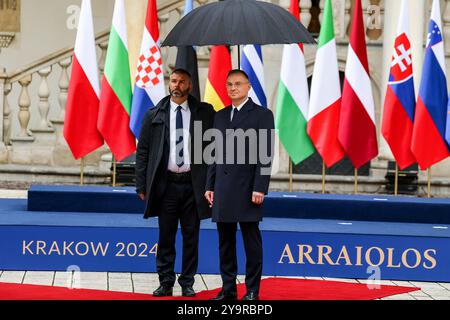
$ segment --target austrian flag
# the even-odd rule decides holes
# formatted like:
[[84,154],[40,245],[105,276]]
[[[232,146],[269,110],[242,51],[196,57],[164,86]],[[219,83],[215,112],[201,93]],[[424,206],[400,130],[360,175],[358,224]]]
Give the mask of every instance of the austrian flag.
[[363,19],[361,0],[356,0],[355,5],[350,40],[342,99],[339,126],[339,140],[343,148],[353,164],[355,168],[359,168],[377,156],[378,152],[376,126],[375,123],[375,111],[370,79],[365,37],[365,29]]

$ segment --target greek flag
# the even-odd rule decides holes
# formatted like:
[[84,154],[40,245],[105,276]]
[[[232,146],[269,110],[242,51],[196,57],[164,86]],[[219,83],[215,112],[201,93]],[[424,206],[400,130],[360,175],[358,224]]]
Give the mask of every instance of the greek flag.
[[256,103],[264,107],[267,107],[267,101],[265,93],[263,60],[261,46],[259,45],[245,45],[243,49],[241,68],[244,71],[248,74],[252,88],[249,93],[249,97]]

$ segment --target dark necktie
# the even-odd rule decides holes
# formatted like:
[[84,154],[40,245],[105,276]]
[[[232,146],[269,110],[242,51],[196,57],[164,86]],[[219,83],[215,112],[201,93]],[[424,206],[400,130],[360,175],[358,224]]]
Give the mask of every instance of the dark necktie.
[[183,108],[179,105],[176,110],[176,141],[176,163],[178,167],[182,167],[184,164],[183,136],[183,118],[181,110]]
[[231,119],[231,121],[233,121],[237,115],[239,111],[236,107],[233,107]]

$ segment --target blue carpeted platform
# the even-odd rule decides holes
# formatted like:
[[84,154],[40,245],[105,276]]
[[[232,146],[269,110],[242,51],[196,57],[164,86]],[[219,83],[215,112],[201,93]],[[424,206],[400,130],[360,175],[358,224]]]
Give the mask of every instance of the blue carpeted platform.
[[[333,219],[299,219],[266,217],[261,224],[264,249],[264,275],[340,277],[345,278],[371,278],[426,281],[450,281],[450,230],[447,224],[432,224],[356,221]],[[26,200],[0,200],[0,270],[66,270],[75,266],[83,271],[155,272],[155,259],[158,231],[156,218],[144,220],[141,215],[133,213],[101,212],[28,212]],[[216,226],[209,221],[202,221],[200,237],[200,258],[198,273],[219,273],[218,244]],[[245,266],[242,239],[238,236],[239,273],[243,274]],[[181,252],[181,238],[178,234],[177,252]],[[176,271],[180,270],[180,253],[177,258]]]
[[[322,219],[395,222],[422,223],[431,223],[450,224],[450,199],[436,199],[405,197],[383,196],[328,195],[299,193],[270,193],[266,199],[264,209],[264,217],[303,219]],[[65,212],[100,212],[142,214],[145,204],[137,197],[134,188],[124,188],[81,186],[32,186],[28,193],[28,211]]]

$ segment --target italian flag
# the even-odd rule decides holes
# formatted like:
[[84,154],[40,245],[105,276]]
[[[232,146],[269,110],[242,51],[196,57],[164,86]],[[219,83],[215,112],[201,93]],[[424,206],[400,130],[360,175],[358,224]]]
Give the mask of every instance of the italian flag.
[[331,0],[326,0],[320,34],[319,41],[311,87],[311,93],[308,124],[308,133],[317,150],[322,157],[323,161],[329,168],[341,160],[345,155],[344,151],[338,139],[339,120],[341,104],[341,94],[339,72],[337,58],[332,7]]
[[129,128],[132,94],[128,52],[124,0],[116,0],[105,65],[104,74],[102,80],[99,115],[98,118],[98,127],[115,158],[120,161],[135,152],[136,148],[136,144],[134,136]]
[[97,128],[97,121],[99,106],[99,99],[100,89],[98,77],[98,69],[96,57],[96,49],[91,6],[91,0],[83,0],[82,2],[74,52],[71,75],[69,86],[64,125],[63,134],[73,155],[77,159],[83,157],[103,145],[103,139]]
[[[307,122],[309,103],[309,97],[307,80],[305,66],[305,59],[302,44],[291,44],[284,46],[282,61],[280,81],[278,91],[276,115],[275,124],[280,140],[294,163],[298,164],[313,154],[315,151],[314,147],[307,133]],[[290,7],[290,12],[299,20],[299,5],[297,0],[291,0]]]

